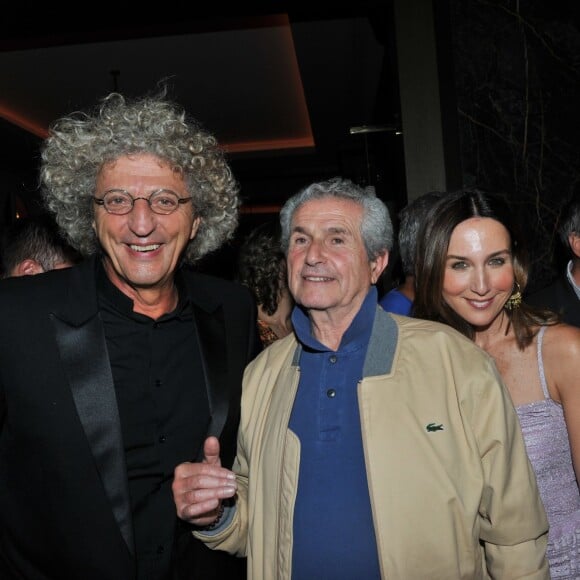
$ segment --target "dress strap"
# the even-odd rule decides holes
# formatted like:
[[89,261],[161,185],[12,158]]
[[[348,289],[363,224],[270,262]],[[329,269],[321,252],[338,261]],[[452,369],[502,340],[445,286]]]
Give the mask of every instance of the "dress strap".
[[539,331],[537,337],[537,357],[540,381],[545,398],[550,398],[548,390],[546,381],[543,361],[542,352],[543,339],[545,331],[547,327],[546,326],[542,326]]

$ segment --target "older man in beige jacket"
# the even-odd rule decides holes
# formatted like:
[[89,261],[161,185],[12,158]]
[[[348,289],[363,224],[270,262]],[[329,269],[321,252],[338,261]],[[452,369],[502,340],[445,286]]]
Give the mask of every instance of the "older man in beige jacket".
[[545,555],[548,525],[513,406],[490,357],[454,330],[439,324],[388,314],[377,306],[374,284],[386,265],[393,233],[387,210],[374,193],[345,180],[335,179],[310,186],[289,200],[280,214],[289,269],[289,285],[298,305],[293,314],[295,333],[275,343],[250,363],[245,372],[237,457],[232,472],[220,467],[218,440],[206,440],[204,464],[184,464],[176,469],[173,490],[179,516],[194,525],[193,533],[210,547],[247,557],[250,580],[389,578],[416,580],[550,578]]

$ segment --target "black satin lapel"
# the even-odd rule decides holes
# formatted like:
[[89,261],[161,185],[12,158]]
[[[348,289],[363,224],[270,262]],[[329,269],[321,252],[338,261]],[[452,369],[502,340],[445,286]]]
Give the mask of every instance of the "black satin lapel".
[[115,393],[102,325],[97,315],[80,326],[72,326],[52,316],[59,348],[79,417],[84,429],[107,495],[111,503],[114,514],[130,552],[134,554],[134,545],[122,435]]
[[227,352],[227,339],[223,309],[221,308],[209,313],[194,305],[194,313],[202,356],[207,391],[210,408],[211,419],[207,434],[219,437],[226,421],[229,409],[228,387],[227,380],[228,375]]

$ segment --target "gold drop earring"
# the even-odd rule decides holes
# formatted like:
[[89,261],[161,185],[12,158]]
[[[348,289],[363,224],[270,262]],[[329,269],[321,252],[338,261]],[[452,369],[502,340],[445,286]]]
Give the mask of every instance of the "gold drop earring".
[[504,307],[508,310],[511,311],[515,310],[519,308],[522,302],[522,298],[521,289],[519,283],[515,280],[514,288],[510,297],[506,302]]

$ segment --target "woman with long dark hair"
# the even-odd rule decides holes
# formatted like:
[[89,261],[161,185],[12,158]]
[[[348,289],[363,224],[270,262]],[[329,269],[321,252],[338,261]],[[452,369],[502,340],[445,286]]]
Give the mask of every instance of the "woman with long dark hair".
[[416,295],[413,312],[415,316],[446,323],[470,338],[493,357],[518,413],[529,457],[534,469],[550,525],[548,555],[552,578],[580,579],[580,495],[578,485],[580,470],[580,329],[561,323],[555,313],[530,307],[521,299],[528,279],[529,266],[523,238],[515,220],[515,214],[505,198],[477,191],[461,191],[445,195],[436,205],[424,223],[419,237],[416,258]]

